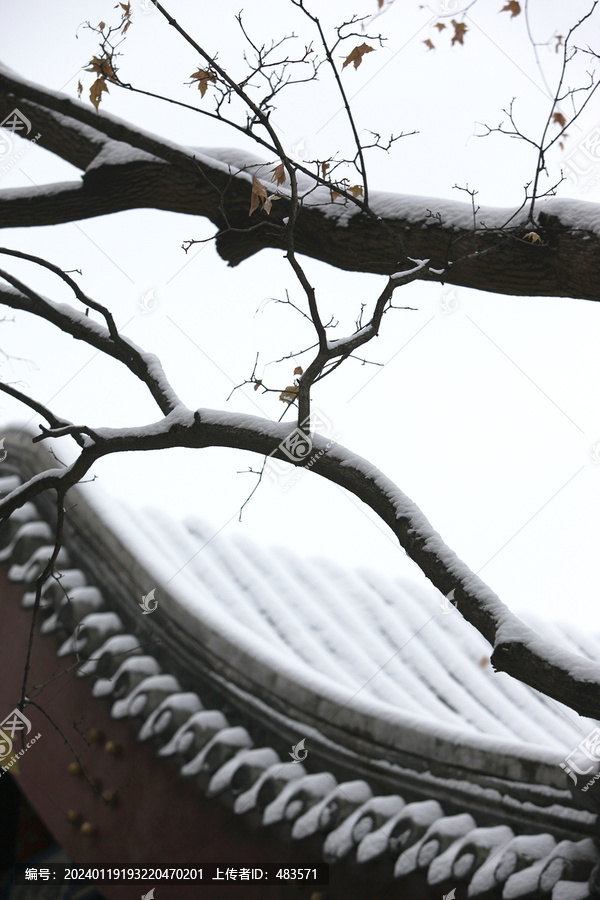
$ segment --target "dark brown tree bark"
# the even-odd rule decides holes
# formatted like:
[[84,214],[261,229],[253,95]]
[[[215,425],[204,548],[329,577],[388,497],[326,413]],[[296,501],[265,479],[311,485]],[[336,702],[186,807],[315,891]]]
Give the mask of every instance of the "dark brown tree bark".
[[[389,275],[406,265],[406,257],[431,260],[421,277],[506,295],[525,296],[556,296],[593,300],[600,300],[600,204],[551,198],[537,202],[535,223],[528,222],[525,211],[514,217],[515,210],[480,210],[474,231],[469,203],[372,192],[369,205],[381,219],[351,208],[343,199],[314,206],[314,194],[300,212],[295,228],[295,250],[341,269]],[[289,202],[284,198],[274,204],[270,216],[259,210],[249,219],[251,192],[250,173],[242,170],[249,158],[243,152],[227,166],[219,149],[197,151],[196,160],[189,151],[108,115],[95,112],[91,107],[22,80],[7,71],[0,71],[0,122],[17,107],[32,122],[31,139],[40,134],[37,143],[83,171],[82,179],[65,184],[0,192],[0,227],[52,225],[135,208],[156,208],[206,217],[218,228],[217,247],[221,257],[234,266],[266,247],[285,249],[283,221],[289,214]],[[540,237],[533,242],[524,236],[533,231]],[[257,163],[271,162],[267,155]]]

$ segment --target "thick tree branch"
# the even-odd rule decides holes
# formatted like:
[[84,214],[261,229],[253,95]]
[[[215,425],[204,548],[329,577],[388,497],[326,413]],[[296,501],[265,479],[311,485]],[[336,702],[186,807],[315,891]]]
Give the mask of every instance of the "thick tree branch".
[[[407,554],[444,595],[454,590],[453,601],[461,613],[494,647],[492,662],[494,666],[587,717],[600,719],[600,665],[547,643],[515,616],[500,600],[447,546],[415,504],[372,464],[320,435],[311,434],[314,456],[312,471],[350,491],[369,506],[390,528]],[[181,447],[190,448],[225,447],[246,450],[291,461],[278,447],[289,434],[289,425],[240,414],[204,409],[193,412],[182,407],[153,425],[127,429],[94,428],[95,442],[82,450],[75,462],[61,470],[51,470],[34,477],[0,501],[0,518],[7,517],[16,509],[48,489],[55,489],[61,495],[85,475],[97,459],[113,453]]]
[[[537,202],[537,232],[542,240],[533,244],[524,239],[527,223],[526,210],[514,217],[514,209],[480,209],[474,231],[471,205],[454,201],[370,192],[370,206],[386,227],[339,199],[332,203],[328,190],[321,186],[312,192],[299,210],[294,231],[294,250],[342,269],[391,275],[399,268],[397,234],[410,257],[430,259],[430,268],[420,277],[502,294],[521,296],[559,296],[600,301],[600,204],[547,198]],[[252,173],[272,160],[258,160],[241,151],[191,151],[134,128],[110,115],[98,114],[84,105],[21,80],[0,69],[0,117],[5,118],[16,106],[31,119],[33,132],[42,134],[37,143],[87,171],[81,181],[29,189],[0,191],[0,228],[63,223],[129,209],[156,208],[206,217],[218,227],[217,250],[233,266],[265,248],[286,249],[284,219],[290,216],[290,203],[285,197],[273,206],[270,217],[257,211],[252,219],[263,227],[248,228]],[[300,197],[314,187],[306,177],[299,180]]]

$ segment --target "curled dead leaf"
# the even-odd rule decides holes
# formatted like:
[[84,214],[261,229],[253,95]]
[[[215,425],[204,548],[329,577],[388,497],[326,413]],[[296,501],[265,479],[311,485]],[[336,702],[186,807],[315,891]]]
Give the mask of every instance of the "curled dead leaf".
[[520,4],[517,0],[508,0],[507,4],[499,11],[507,11],[511,13],[511,18],[515,17],[521,13],[521,9]]
[[468,29],[466,24],[463,22],[458,22],[454,19],[450,21],[454,28],[454,34],[452,38],[451,44],[460,43],[462,46],[464,43],[464,36]]
[[566,127],[566,117],[562,113],[558,112],[554,112],[552,116],[552,121],[557,124],[562,128]]
[[353,49],[351,53],[345,58],[342,68],[344,68],[351,63],[353,64],[356,70],[361,65],[363,57],[367,52],[372,52],[374,48],[364,43]]
[[266,187],[253,175],[252,182],[252,186],[251,203],[249,213],[249,217],[259,207],[261,199],[264,203],[268,195]]
[[297,385],[292,385],[286,387],[284,391],[281,392],[279,397],[280,401],[288,403],[288,405],[295,401],[298,394],[299,389]]
[[85,71],[91,72],[95,74],[100,78],[108,79],[110,81],[116,81],[117,79],[116,70],[113,65],[111,56],[101,58],[94,56]]
[[284,165],[282,161],[279,165],[272,169],[272,173],[271,181],[279,185],[283,184],[286,180],[286,173]]
[[109,92],[109,91],[104,78],[98,78],[90,88],[90,100],[98,112],[100,102],[102,99],[102,92]]
[[190,76],[192,80],[197,80],[199,89],[202,97],[205,95],[209,82],[216,83],[217,80],[215,75],[209,72],[199,68],[197,71]]

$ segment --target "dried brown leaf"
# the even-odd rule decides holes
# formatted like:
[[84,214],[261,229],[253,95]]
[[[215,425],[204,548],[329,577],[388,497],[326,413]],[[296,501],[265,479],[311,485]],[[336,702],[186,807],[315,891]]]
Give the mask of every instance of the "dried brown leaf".
[[499,11],[507,11],[511,13],[511,18],[518,16],[521,12],[521,8],[520,3],[516,0],[508,0],[507,4]]
[[261,201],[265,203],[268,197],[268,193],[266,188],[253,174],[252,184],[251,207],[250,205],[249,217],[259,206]]
[[209,72],[199,68],[197,71],[190,76],[192,80],[197,80],[199,89],[202,97],[205,95],[209,82],[216,83],[217,80],[215,75]]
[[555,112],[552,117],[552,121],[557,124],[563,129],[566,125],[566,119],[563,114],[559,112]]
[[282,161],[279,165],[272,169],[272,173],[271,181],[276,183],[278,185],[285,183],[286,179],[286,173],[284,165]]
[[288,403],[288,405],[295,401],[298,394],[299,388],[297,385],[292,385],[286,387],[284,391],[281,392],[279,397],[280,401]]
[[466,24],[464,22],[460,23],[453,19],[451,22],[454,28],[454,34],[452,38],[451,44],[460,43],[462,46],[464,43],[464,36],[468,29]]
[[104,78],[99,77],[90,88],[90,100],[98,112],[100,103],[102,99],[102,92],[109,92]]
[[99,76],[99,78],[104,78],[110,81],[116,81],[116,70],[114,69],[111,57],[105,57],[101,58],[94,56],[85,71],[91,72]]
[[372,52],[374,48],[364,43],[355,48],[345,59],[342,68],[344,68],[351,63],[353,64],[356,70],[361,65],[363,57],[367,52]]

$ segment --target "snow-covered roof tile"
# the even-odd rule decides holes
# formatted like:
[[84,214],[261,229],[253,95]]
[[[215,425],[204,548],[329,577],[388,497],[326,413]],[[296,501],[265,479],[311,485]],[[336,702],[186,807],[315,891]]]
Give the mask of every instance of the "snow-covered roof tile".
[[[70,518],[84,525],[90,557],[97,555],[96,573],[127,566],[130,587],[118,597],[102,583],[90,587],[78,568],[64,574],[66,592],[48,592],[47,621],[67,638],[58,653],[78,652],[80,673],[96,677],[94,694],[113,693],[112,717],[134,719],[139,740],[153,740],[160,757],[177,757],[181,775],[193,778],[208,799],[223,796],[239,817],[254,812],[269,828],[290,825],[292,838],[320,840],[325,859],[342,862],[352,851],[358,865],[381,857],[393,863],[394,878],[419,871],[430,884],[468,883],[470,898],[504,890],[504,897],[543,897],[582,898],[600,855],[590,835],[596,834],[597,814],[572,797],[558,763],[589,730],[586,721],[505,675],[494,675],[485,661],[487,643],[430,587],[298,558],[289,551],[272,553],[248,540],[224,537],[196,520],[185,525],[162,514],[129,512],[113,502],[90,507],[83,495]],[[138,596],[130,593],[134,582],[146,591],[153,581],[161,609],[151,625],[166,639],[171,631],[193,643],[203,660],[203,679],[191,670],[179,681],[183,663],[176,644],[161,649],[160,665],[146,650]],[[27,570],[48,536],[28,511],[26,543],[7,537],[5,561]],[[593,659],[600,659],[600,641],[571,627],[540,624],[540,633]],[[293,762],[272,746],[255,746],[254,730],[263,737],[268,724],[295,739]],[[307,766],[297,761],[297,749],[309,747]],[[221,692],[227,714],[209,705]],[[378,792],[372,785],[384,778],[392,790]],[[123,623],[135,622],[135,637]],[[331,773],[318,757],[332,761]],[[169,627],[161,632],[161,615]]]

